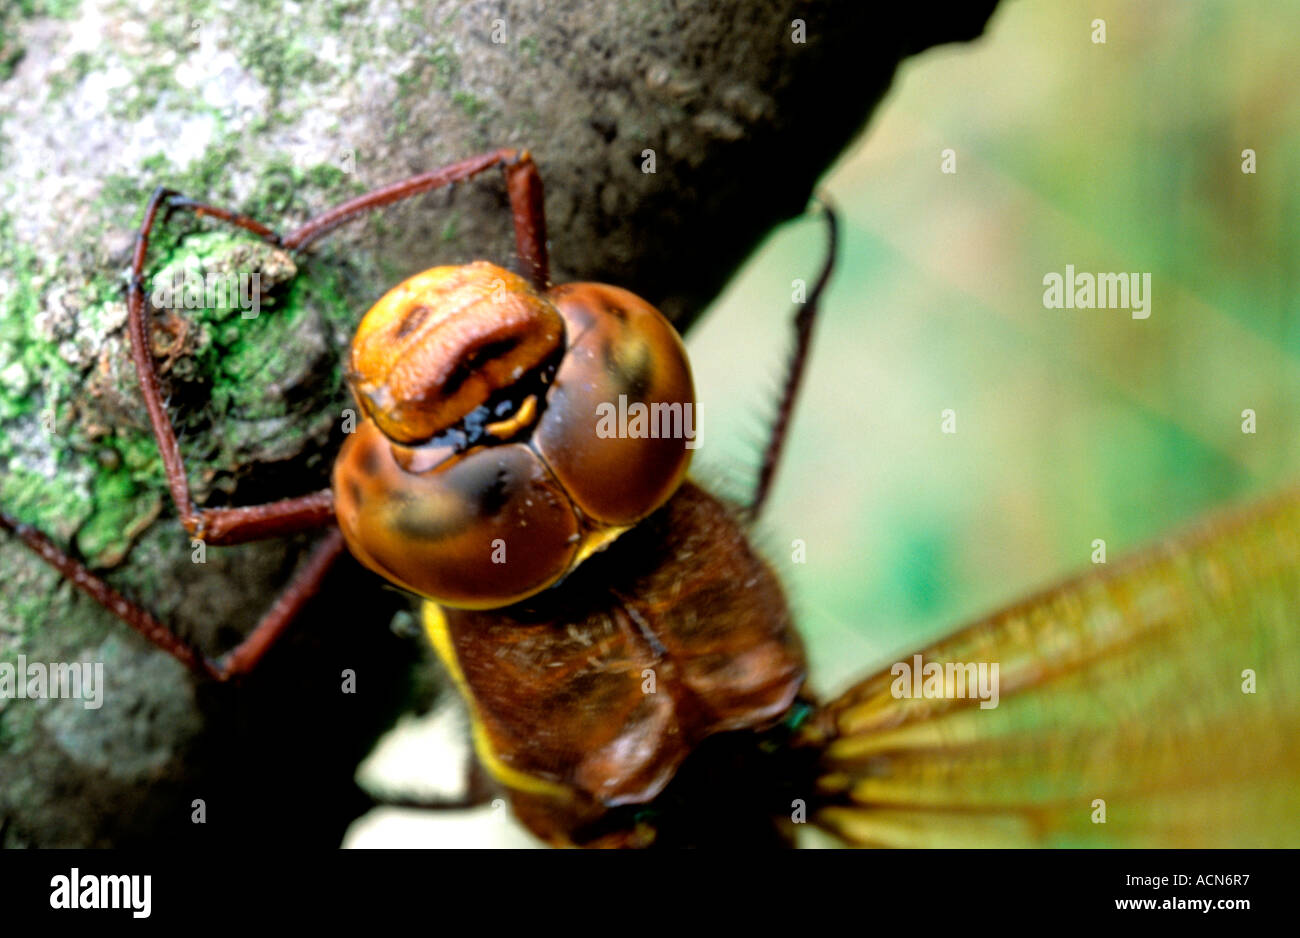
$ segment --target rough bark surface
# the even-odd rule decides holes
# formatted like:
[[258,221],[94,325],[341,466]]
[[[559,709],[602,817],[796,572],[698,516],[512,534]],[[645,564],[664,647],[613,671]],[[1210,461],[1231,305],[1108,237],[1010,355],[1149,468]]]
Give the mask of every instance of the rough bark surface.
[[[530,147],[544,172],[555,279],[600,279],[629,287],[659,306],[684,329],[771,225],[801,212],[817,177],[862,127],[902,58],[934,44],[977,36],[995,2],[980,0],[949,16],[906,3],[892,22],[861,1],[671,0],[588,2],[353,0],[275,4],[237,0],[23,0],[0,11],[0,504],[80,554],[206,650],[228,647],[260,614],[310,542],[303,538],[209,551],[200,565],[174,516],[125,349],[123,273],[144,199],[157,183],[249,213],[282,231],[345,196],[494,146]],[[368,803],[351,779],[359,757],[400,709],[433,693],[419,643],[389,624],[407,600],[346,560],[288,639],[239,687],[202,685],[5,538],[0,538],[0,662],[103,662],[104,706],[87,710],[79,700],[0,699],[0,845],[248,844],[249,839],[336,845],[343,827]],[[260,316],[247,320],[231,305],[160,313],[154,340],[200,504],[240,504],[309,491],[325,483],[345,404],[338,361],[359,316],[388,285],[432,264],[512,257],[503,187],[496,175],[450,192],[434,193],[347,227],[306,257],[292,258],[215,227],[176,219],[157,239],[149,271],[260,271],[265,289]],[[357,694],[341,693],[344,668],[356,672]],[[204,800],[207,824],[192,823],[196,798]]]

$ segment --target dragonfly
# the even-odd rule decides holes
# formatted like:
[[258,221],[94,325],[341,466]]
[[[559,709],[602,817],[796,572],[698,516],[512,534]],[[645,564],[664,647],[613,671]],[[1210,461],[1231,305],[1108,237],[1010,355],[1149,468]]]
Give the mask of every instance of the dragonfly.
[[[609,284],[551,284],[541,178],[527,151],[496,150],[383,187],[327,210],[284,236],[257,220],[159,188],[149,200],[134,247],[128,301],[132,360],[181,525],[208,544],[232,544],[326,527],[329,532],[242,643],[211,660],[21,519],[0,512],[0,525],[125,623],[206,680],[232,680],[252,670],[317,590],[342,551],[420,599],[425,634],[467,702],[477,758],[527,828],[551,845],[631,847],[792,842],[809,823],[855,846],[1258,846],[1300,842],[1300,674],[1295,619],[1300,607],[1300,490],[1213,519],[912,650],[828,702],[809,691],[802,644],[778,577],[749,540],[773,484],[810,352],[814,324],[838,249],[835,214],[827,208],[828,259],[793,319],[794,347],[754,490],[745,504],[728,504],[688,478],[693,387],[686,350],[670,324],[644,300]],[[363,418],[340,451],[330,489],[260,505],[205,510],[195,505],[150,348],[145,283],[150,235],[161,214],[188,209],[295,253],[360,215],[424,192],[468,181],[494,167],[505,174],[521,276],[485,261],[424,271],[393,288],[362,318],[350,349],[347,379]],[[638,404],[670,432],[635,430]]]

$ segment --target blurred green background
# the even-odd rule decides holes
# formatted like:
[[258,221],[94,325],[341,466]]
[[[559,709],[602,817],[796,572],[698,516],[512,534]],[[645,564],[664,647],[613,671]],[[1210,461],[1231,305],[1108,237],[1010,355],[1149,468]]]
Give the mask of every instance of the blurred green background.
[[[982,41],[935,50],[910,60],[864,136],[823,183],[843,214],[841,261],[815,337],[812,364],[760,541],[786,580],[811,652],[814,686],[826,694],[924,642],[1088,566],[1094,538],[1105,539],[1110,562],[1208,511],[1262,495],[1300,477],[1300,327],[1296,314],[1300,149],[1300,2],[1010,0],[999,9]],[[821,224],[810,218],[773,234],[688,339],[699,386],[704,437],[696,462],[699,477],[733,485],[756,463],[788,343],[791,279],[814,279],[825,245]],[[1151,318],[1135,321],[1127,310],[1044,309],[1042,277],[1069,264],[1080,270],[1152,274]],[[956,150],[957,174],[939,171],[944,148]],[[940,433],[941,411],[956,411],[956,435]],[[1258,173],[1243,175],[1241,151],[1256,150]],[[1257,412],[1257,434],[1241,432],[1246,407]],[[790,559],[794,539],[806,541],[806,564]],[[1106,44],[1091,41],[1096,18],[1106,21]]]

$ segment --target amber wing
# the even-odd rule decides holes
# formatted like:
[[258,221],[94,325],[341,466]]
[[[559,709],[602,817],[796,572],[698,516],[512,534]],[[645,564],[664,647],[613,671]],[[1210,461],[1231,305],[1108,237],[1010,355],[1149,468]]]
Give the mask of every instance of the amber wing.
[[824,747],[815,819],[852,844],[880,846],[1300,846],[1300,489],[1259,505],[1216,518],[1120,563],[1104,566],[957,632],[919,652],[924,664],[998,664],[998,706],[981,708],[979,697],[907,697],[903,668],[887,667],[835,700],[803,740]]

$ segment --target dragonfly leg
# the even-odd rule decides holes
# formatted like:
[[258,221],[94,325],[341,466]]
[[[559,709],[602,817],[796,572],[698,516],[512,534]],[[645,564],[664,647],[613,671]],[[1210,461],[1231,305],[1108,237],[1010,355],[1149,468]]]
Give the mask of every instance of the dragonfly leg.
[[336,528],[320,542],[246,638],[232,650],[215,660],[207,658],[146,609],[124,596],[80,562],[59,549],[45,534],[0,511],[0,529],[12,533],[43,560],[98,603],[145,638],[198,674],[221,681],[250,672],[319,588],[332,564],[344,548],[341,532]]
[[818,313],[820,300],[833,271],[838,242],[838,223],[833,207],[823,199],[819,199],[827,223],[828,239],[827,255],[819,276],[805,302],[797,307],[793,319],[795,344],[788,366],[776,414],[764,453],[756,485],[747,512],[750,518],[757,518],[770,493],[787,436],[793,411],[804,373],[809,353],[813,327]]
[[537,168],[529,152],[503,148],[473,157],[378,188],[349,200],[314,217],[283,238],[282,245],[291,250],[301,250],[341,225],[367,212],[432,190],[468,180],[495,166],[503,166],[510,201],[519,262],[539,291],[550,285],[542,184]]
[[192,501],[184,463],[172,423],[165,410],[161,388],[149,341],[144,289],[144,269],[151,233],[161,210],[183,209],[222,220],[278,246],[282,241],[275,231],[244,215],[189,199],[161,186],[151,195],[135,242],[128,293],[128,331],[134,368],[168,481],[169,492],[186,531],[213,544],[228,544],[282,535],[326,525],[333,520],[332,494],[328,490],[260,505],[199,511]]

